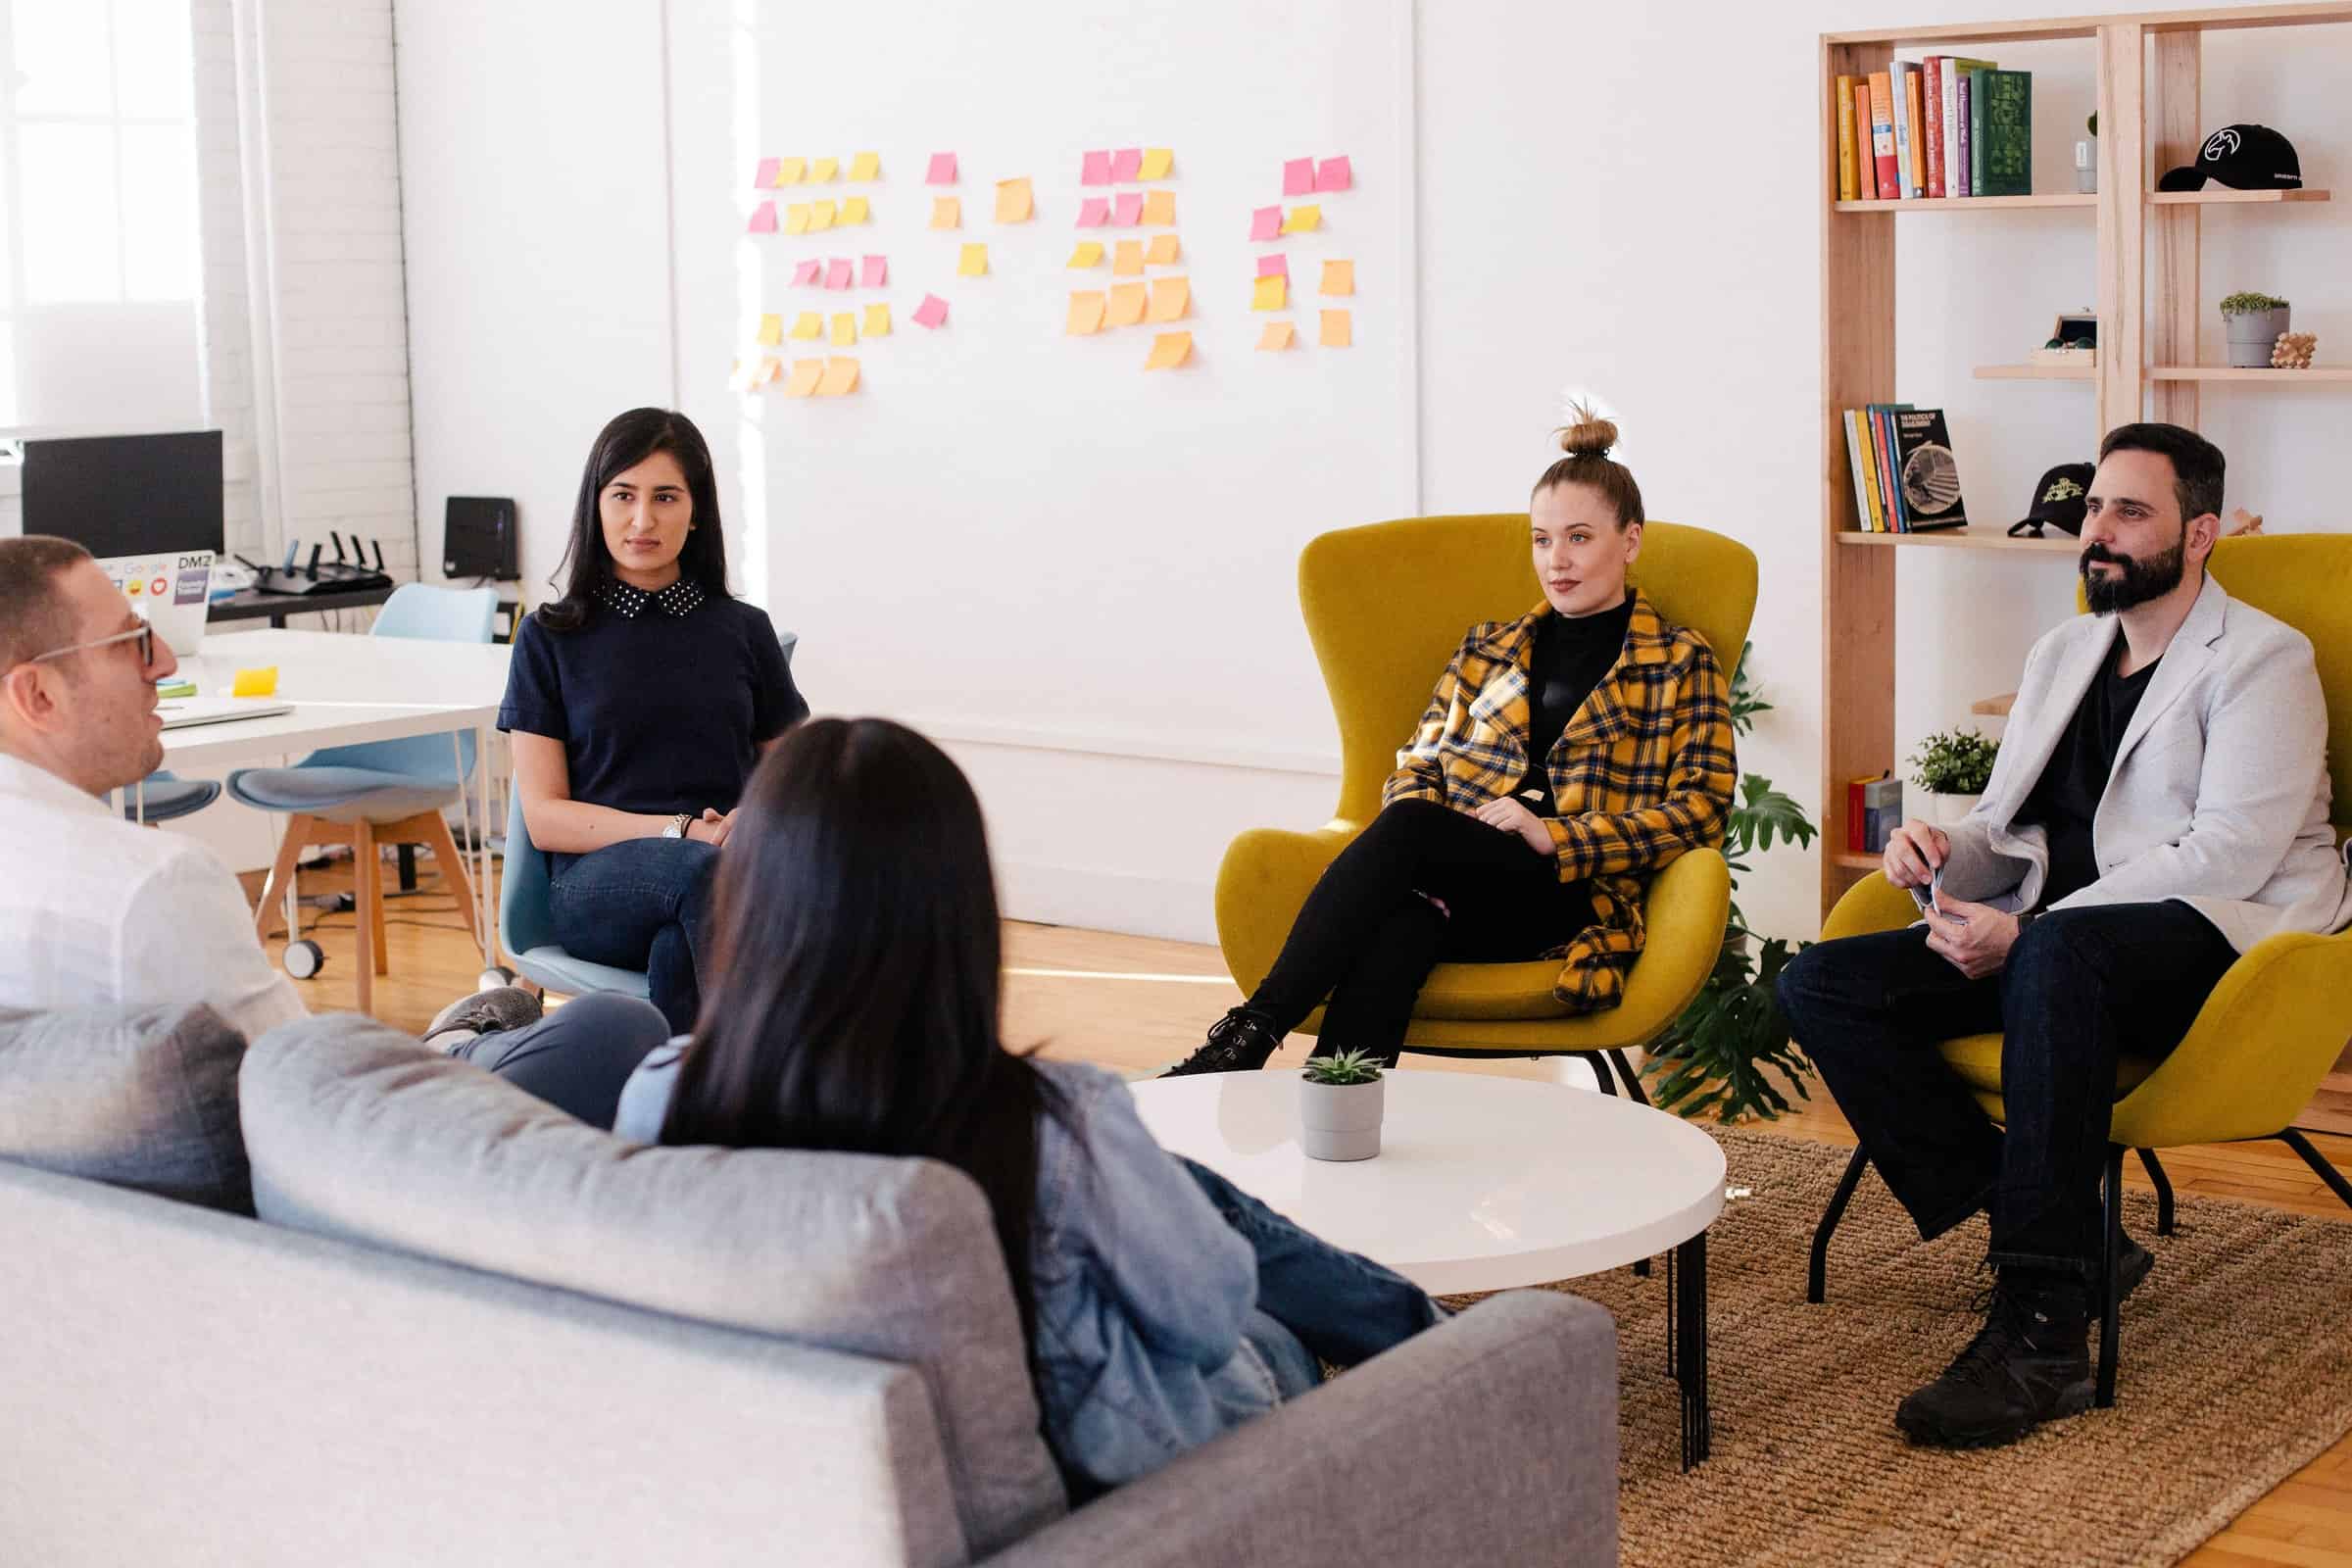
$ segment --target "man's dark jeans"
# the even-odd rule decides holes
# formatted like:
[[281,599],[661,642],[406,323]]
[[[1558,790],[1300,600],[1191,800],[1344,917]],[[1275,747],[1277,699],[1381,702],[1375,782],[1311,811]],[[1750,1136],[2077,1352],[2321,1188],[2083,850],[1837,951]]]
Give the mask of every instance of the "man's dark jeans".
[[[1930,1241],[1984,1207],[1991,1219],[1991,1261],[2095,1279],[2103,1248],[2099,1200],[2119,1056],[2161,1057],[2176,1048],[2236,955],[2218,929],[2183,903],[2168,902],[2052,910],[2027,927],[1998,974],[1973,981],[1927,947],[1924,927],[1820,943],[1791,960],[1779,978],[1779,995],[1794,1030],[1883,1178]],[[1934,1049],[1943,1039],[2001,1031],[2005,1128],[1997,1128]]]

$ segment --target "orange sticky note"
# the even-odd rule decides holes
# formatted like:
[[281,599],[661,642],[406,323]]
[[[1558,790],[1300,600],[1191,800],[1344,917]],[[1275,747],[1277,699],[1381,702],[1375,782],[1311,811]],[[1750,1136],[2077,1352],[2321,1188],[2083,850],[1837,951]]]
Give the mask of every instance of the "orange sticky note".
[[820,337],[824,328],[821,314],[814,312],[804,312],[799,315],[791,333],[795,340],[811,340]]
[[236,698],[258,698],[273,696],[277,686],[278,666],[271,665],[235,670],[230,695]]
[[998,181],[997,187],[996,220],[1000,222],[1015,222],[1028,220],[1033,215],[1033,198],[1030,178],[1025,177]]
[[1121,240],[1116,242],[1112,271],[1117,275],[1141,275],[1145,269],[1145,247],[1141,240]]
[[1256,346],[1259,351],[1284,350],[1292,346],[1294,338],[1294,326],[1290,320],[1276,320],[1267,322]]
[[1188,330],[1155,335],[1150,356],[1145,367],[1148,370],[1173,368],[1186,364],[1191,351],[1192,335]]
[[1303,205],[1288,210],[1280,231],[1285,234],[1316,230],[1320,225],[1320,210],[1318,205]]
[[806,159],[798,157],[787,157],[779,159],[773,181],[774,186],[782,187],[800,183],[805,176]]
[[838,209],[835,201],[828,199],[810,203],[808,228],[812,231],[822,231],[833,227],[837,217]]
[[1071,269],[1089,269],[1100,265],[1103,257],[1104,249],[1102,243],[1097,241],[1082,241],[1077,244],[1067,265]]
[[763,385],[778,378],[782,371],[782,363],[773,356],[763,356],[752,379],[754,387]]
[[1171,172],[1173,157],[1172,149],[1164,148],[1146,149],[1136,178],[1147,181],[1166,178]]
[[887,336],[892,333],[892,322],[889,306],[885,303],[873,303],[866,307],[863,328],[863,334],[868,338]]
[[769,346],[778,345],[782,340],[782,320],[780,315],[762,314],[755,340],[760,344]]
[[1351,346],[1351,324],[1350,314],[1348,310],[1327,309],[1320,312],[1320,346],[1331,348]]
[[800,234],[808,232],[810,224],[811,217],[809,205],[805,203],[788,204],[787,212],[786,232],[793,234]]
[[1089,291],[1073,291],[1070,296],[1065,333],[1069,335],[1088,335],[1099,331],[1103,323],[1106,312],[1106,296],[1102,290]]
[[1146,254],[1146,260],[1150,265],[1164,266],[1177,264],[1180,258],[1178,236],[1172,233],[1155,235],[1150,242]]
[[1152,283],[1148,318],[1153,322],[1169,322],[1185,318],[1189,301],[1189,281],[1182,276],[1158,278]]
[[987,248],[984,243],[966,243],[961,248],[958,269],[958,275],[973,277],[985,275],[988,270]]
[[1351,296],[1354,292],[1352,260],[1327,260],[1323,264],[1319,293],[1325,296]]
[[858,382],[858,363],[855,358],[835,357],[825,362],[822,377],[817,388],[818,395],[829,397],[845,395],[855,390]]
[[936,196],[934,200],[932,215],[929,226],[934,229],[954,229],[960,227],[960,209],[959,198],[955,196]]
[[839,169],[839,162],[837,158],[826,157],[813,160],[809,168],[808,181],[817,183],[833,181],[837,176]]
[[853,181],[871,182],[879,178],[879,159],[877,153],[869,151],[856,154],[853,160],[850,176]]
[[843,224],[861,224],[869,221],[869,200],[863,196],[849,196],[842,201],[839,221]]
[[1110,291],[1106,321],[1110,326],[1123,326],[1136,324],[1143,320],[1148,301],[1148,289],[1146,284],[1138,282],[1114,285]]
[[1287,305],[1287,277],[1280,274],[1260,276],[1254,281],[1251,305],[1252,311],[1269,311],[1285,309]]
[[1140,221],[1147,226],[1170,226],[1176,223],[1174,192],[1163,189],[1146,193]]
[[835,314],[832,318],[830,341],[835,346],[854,346],[858,340],[857,323],[854,314],[845,312]]
[[815,392],[824,369],[824,361],[817,359],[807,359],[794,362],[789,378],[785,386],[785,395],[789,397],[808,397]]

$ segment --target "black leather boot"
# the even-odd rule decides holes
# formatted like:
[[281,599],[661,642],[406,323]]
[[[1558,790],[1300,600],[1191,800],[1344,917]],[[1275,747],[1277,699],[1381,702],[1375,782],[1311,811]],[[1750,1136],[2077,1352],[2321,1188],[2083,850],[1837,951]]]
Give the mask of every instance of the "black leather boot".
[[1991,1447],[2013,1443],[2043,1422],[2079,1414],[2092,1406],[2094,1391],[2087,1343],[2088,1292],[2083,1283],[2059,1275],[2004,1267],[1993,1289],[1985,1325],[1940,1377],[1903,1399],[1895,1416],[1897,1428],[1916,1445],[1955,1448]]
[[1273,1031],[1271,1020],[1247,1006],[1231,1008],[1209,1031],[1202,1046],[1161,1076],[1168,1077],[1260,1069],[1282,1045],[1282,1038]]

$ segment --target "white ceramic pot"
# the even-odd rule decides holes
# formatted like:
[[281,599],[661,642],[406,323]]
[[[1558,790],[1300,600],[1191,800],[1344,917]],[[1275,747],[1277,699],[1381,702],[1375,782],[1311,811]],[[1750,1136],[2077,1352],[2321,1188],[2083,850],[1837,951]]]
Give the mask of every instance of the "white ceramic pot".
[[1922,791],[1922,797],[1925,804],[1927,819],[1938,826],[1947,828],[1956,825],[1972,811],[1982,799],[1981,794],[1947,794]]
[[1385,1104],[1385,1076],[1364,1084],[1333,1085],[1314,1082],[1301,1075],[1299,1086],[1299,1139],[1301,1152],[1309,1158],[1331,1161],[1351,1161],[1371,1158],[1378,1154]]

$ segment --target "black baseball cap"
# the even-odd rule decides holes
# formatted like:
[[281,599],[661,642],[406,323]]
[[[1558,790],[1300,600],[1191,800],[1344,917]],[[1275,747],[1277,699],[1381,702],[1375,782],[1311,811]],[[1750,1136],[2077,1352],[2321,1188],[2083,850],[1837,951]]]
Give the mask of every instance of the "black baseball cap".
[[2231,189],[2254,190],[2302,187],[2299,161],[2291,144],[2278,131],[2260,124],[2231,124],[2207,136],[2193,164],[2167,172],[2157,183],[2162,191],[2191,191],[2203,188],[2209,180]]
[[2039,539],[2044,523],[2070,535],[2079,535],[2085,515],[2087,488],[2095,473],[2094,464],[2075,463],[2053,466],[2038,480],[2026,517],[2011,526],[2007,533],[2013,537],[2029,532]]

